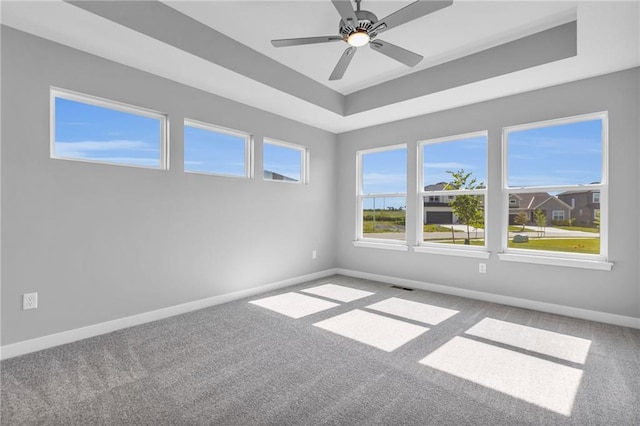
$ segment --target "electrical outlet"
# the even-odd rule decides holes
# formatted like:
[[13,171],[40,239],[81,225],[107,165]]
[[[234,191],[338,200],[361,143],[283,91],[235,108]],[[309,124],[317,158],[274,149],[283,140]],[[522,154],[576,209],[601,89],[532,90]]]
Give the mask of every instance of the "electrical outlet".
[[479,263],[479,273],[484,273],[482,274],[486,273],[486,263]]
[[25,310],[36,309],[38,306],[38,302],[37,298],[38,294],[37,292],[33,293],[29,293],[23,294],[23,310]]
[[318,251],[314,250],[312,252],[312,259],[316,259],[317,257],[317,252]]

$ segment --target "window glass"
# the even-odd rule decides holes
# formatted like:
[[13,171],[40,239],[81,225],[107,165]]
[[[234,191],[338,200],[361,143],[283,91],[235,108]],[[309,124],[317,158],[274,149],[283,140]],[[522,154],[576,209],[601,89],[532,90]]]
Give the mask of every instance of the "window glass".
[[52,92],[54,99],[54,134],[52,150],[52,157],[57,158],[154,168],[165,168],[164,159],[165,116],[141,110],[137,114],[135,107],[125,107],[117,103],[110,105],[109,101],[99,100],[88,97],[82,100],[80,95],[72,95],[73,99],[66,98],[63,92]]
[[360,218],[362,225],[359,231],[359,238],[368,239],[372,238],[393,241],[406,241],[406,209],[407,167],[407,153],[406,146],[378,150],[366,151],[359,153],[361,175],[360,177],[361,185],[359,199]]
[[[472,248],[485,247],[484,208],[485,204],[487,151],[487,133],[476,133],[471,135],[458,136],[422,142],[420,145],[422,154],[422,197],[420,208],[421,225],[423,229],[422,242],[431,244],[462,245]],[[447,191],[466,190],[463,194],[450,195]]]
[[208,173],[244,177],[248,176],[248,168],[246,163],[249,135],[236,134],[209,126],[189,122],[185,122],[184,131],[184,170],[189,172]]
[[581,185],[602,182],[602,120],[597,119],[566,124],[560,124],[509,132],[508,143],[508,186],[513,187],[548,186],[561,185]]
[[277,142],[265,140],[263,146],[263,175],[265,180],[272,180],[290,182],[301,182],[303,177],[303,163],[305,160],[305,148],[294,146],[290,146]]
[[606,114],[594,114],[540,125],[526,125],[507,129],[505,135],[507,158],[507,180],[506,197],[518,196],[520,201],[518,205],[508,205],[508,224],[506,248],[516,250],[541,251],[558,256],[606,255],[603,249],[600,222],[593,205],[607,187],[603,182],[605,137],[603,130],[606,123]]

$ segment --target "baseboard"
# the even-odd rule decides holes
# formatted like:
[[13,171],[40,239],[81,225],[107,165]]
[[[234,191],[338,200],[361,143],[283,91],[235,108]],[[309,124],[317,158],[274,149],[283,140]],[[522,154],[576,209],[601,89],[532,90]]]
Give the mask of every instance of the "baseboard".
[[336,274],[336,268],[318,272],[276,282],[261,286],[177,305],[109,321],[32,339],[3,346],[0,349],[0,359],[6,359],[25,354],[96,336],[185,313],[233,301],[274,290]]
[[338,268],[335,273],[348,276],[382,282],[395,285],[447,294],[489,302],[534,310],[615,325],[640,329],[640,318],[631,317],[608,313],[530,300],[465,289],[405,279],[352,270]]

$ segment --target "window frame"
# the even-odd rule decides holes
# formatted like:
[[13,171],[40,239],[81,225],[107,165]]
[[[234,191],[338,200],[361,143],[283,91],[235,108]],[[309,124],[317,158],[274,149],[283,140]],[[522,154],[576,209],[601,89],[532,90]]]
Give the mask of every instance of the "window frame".
[[[608,177],[609,159],[608,150],[609,146],[608,115],[607,111],[598,112],[503,127],[502,132],[502,219],[501,242],[502,251],[498,254],[501,260],[535,263],[606,270],[610,270],[613,265],[608,259]],[[508,135],[513,132],[576,123],[601,119],[602,124],[601,133],[602,149],[601,182],[597,184],[512,187],[508,187]],[[600,238],[600,254],[574,253],[556,251],[534,250],[508,247],[509,195],[514,193],[556,192],[575,191],[576,189],[584,191],[597,190],[601,192],[601,225],[599,234]]]
[[[169,124],[168,115],[154,110],[96,96],[57,87],[50,86],[50,158],[53,159],[71,161],[139,168],[155,170],[169,170]],[[159,145],[160,157],[159,166],[150,166],[103,161],[88,159],[56,156],[55,152],[56,134],[56,112],[55,103],[56,98],[59,98],[89,105],[145,117],[160,120],[160,138]]]
[[[413,251],[426,253],[447,254],[466,257],[489,258],[491,253],[488,251],[489,219],[488,187],[489,139],[488,129],[472,132],[418,141],[417,148],[418,152],[417,159],[417,184],[416,244]],[[487,173],[483,189],[467,190],[448,190],[424,191],[424,147],[428,145],[458,141],[478,137],[484,137],[486,142],[485,151],[485,166]],[[479,195],[483,197],[484,225],[484,246],[453,245],[447,246],[447,244],[425,241],[423,228],[425,215],[424,204],[428,196],[445,196],[448,204],[449,197],[460,195]]]
[[[253,136],[249,133],[223,127],[192,119],[184,118],[183,123],[183,172],[187,173],[207,175],[213,176],[228,177],[244,179],[249,179],[253,178],[253,140]],[[192,171],[185,169],[185,157],[184,153],[186,144],[184,135],[187,127],[190,127],[215,133],[242,138],[244,139],[244,163],[244,175],[238,175],[216,172]]]
[[[363,190],[364,179],[363,178],[363,155],[401,149],[406,149],[408,158],[408,146],[406,143],[382,146],[381,147],[359,150],[356,153],[356,204],[355,233],[354,246],[361,247],[377,248],[401,251],[408,251],[408,236],[406,227],[408,210],[405,207],[405,240],[399,240],[379,238],[364,237],[363,228],[363,203],[366,198],[381,198],[385,197],[392,198],[404,197],[407,205],[408,190],[403,193],[375,193],[365,194]],[[408,189],[408,175],[409,171],[407,166],[406,173],[407,187]]]
[[[261,172],[263,181],[293,184],[300,184],[305,185],[309,183],[309,166],[310,156],[308,147],[267,137],[263,137],[262,144],[263,149],[262,154],[262,168]],[[293,181],[270,179],[266,179],[264,176],[265,169],[264,164],[264,144],[269,144],[277,146],[295,150],[300,152],[300,181]]]

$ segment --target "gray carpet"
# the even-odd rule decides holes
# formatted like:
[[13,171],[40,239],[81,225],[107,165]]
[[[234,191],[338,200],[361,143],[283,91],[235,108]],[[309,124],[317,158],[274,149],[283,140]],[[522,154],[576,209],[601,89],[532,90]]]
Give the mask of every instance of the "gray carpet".
[[[1,367],[2,425],[39,424],[84,425],[117,424],[160,425],[164,424],[275,425],[356,424],[511,425],[529,424],[588,425],[640,425],[640,331],[417,290],[411,292],[370,281],[335,276],[235,302],[206,309],[3,361]],[[458,335],[470,339],[583,370],[582,377],[569,417],[523,400],[424,365],[418,362]],[[317,322],[357,308],[366,311],[366,306],[395,296],[460,312],[390,353],[313,326]],[[463,333],[486,317],[592,340],[585,363],[580,365]],[[298,319],[293,319],[247,302],[328,282],[372,292],[376,294]]]

